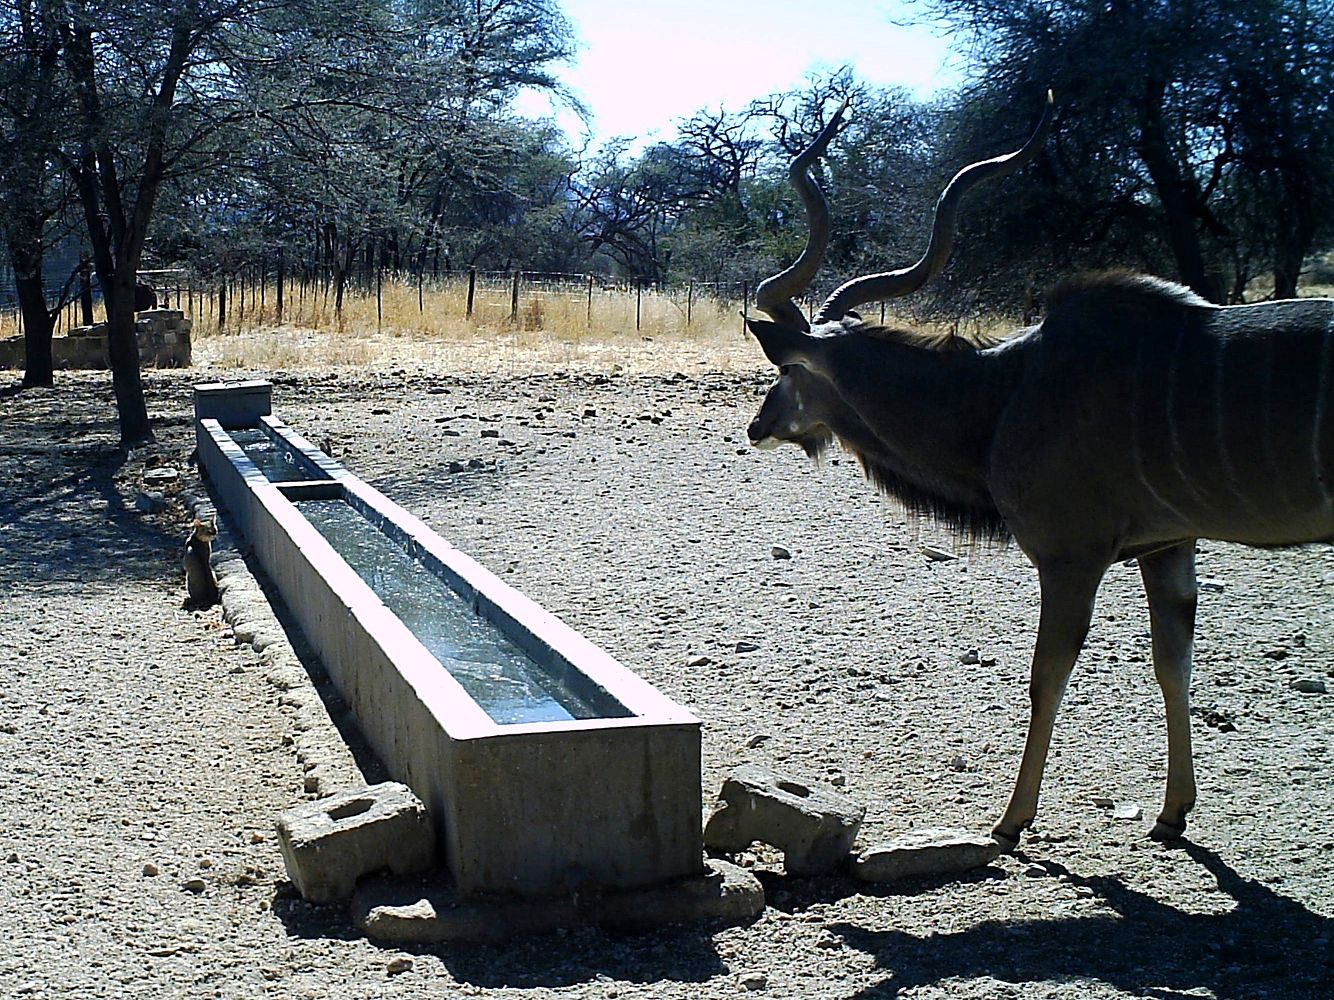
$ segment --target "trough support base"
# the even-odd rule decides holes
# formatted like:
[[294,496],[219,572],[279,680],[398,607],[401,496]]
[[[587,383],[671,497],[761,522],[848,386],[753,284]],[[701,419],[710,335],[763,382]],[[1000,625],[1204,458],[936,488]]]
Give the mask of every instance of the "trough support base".
[[652,886],[538,899],[461,899],[452,885],[441,880],[384,876],[360,882],[351,900],[352,921],[372,940],[384,944],[422,944],[454,941],[491,943],[578,926],[594,925],[620,931],[646,931],[670,923],[718,920],[737,925],[755,919],[764,910],[764,889],[754,874],[723,860],[705,859],[705,873]]

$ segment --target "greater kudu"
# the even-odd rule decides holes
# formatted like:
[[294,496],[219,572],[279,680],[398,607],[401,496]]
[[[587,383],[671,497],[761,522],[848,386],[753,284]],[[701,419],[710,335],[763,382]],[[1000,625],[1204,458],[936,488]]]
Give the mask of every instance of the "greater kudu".
[[860,304],[908,294],[939,272],[948,257],[959,198],[977,182],[1016,170],[1036,156],[1050,117],[1048,112],[1031,140],[1014,154],[972,165],[955,176],[940,198],[926,255],[910,269],[856,278],[832,292],[809,324],[793,301],[818,270],[829,234],[828,205],[807,172],[837,131],[842,110],[792,165],[790,177],[809,211],[811,238],[795,264],[759,287],[756,305],[773,319],[748,324],[780,374],[748,431],[756,446],[796,443],[814,458],[837,439],[858,458],[870,481],[914,512],[934,517],[972,537],[1012,537],[1039,572],[1041,607],[1030,685],[1030,725],[1014,792],[994,834],[1011,846],[1034,818],[1054,721],[1070,672],[1085,639],[1099,583],[1112,563],[1136,557],[1149,602],[1154,670],[1167,707],[1168,763],[1165,803],[1150,836],[1179,838],[1196,798],[1188,702],[1196,598],[1195,539],[1208,538],[1259,546],[1286,546],[1334,539],[1334,408],[1329,403],[1334,352],[1334,300],[1312,299],[1223,307],[1209,304],[1182,287],[1144,276],[1100,276],[1067,285],[1051,294],[1044,321],[996,344],[971,347],[954,338],[871,327],[849,310]]

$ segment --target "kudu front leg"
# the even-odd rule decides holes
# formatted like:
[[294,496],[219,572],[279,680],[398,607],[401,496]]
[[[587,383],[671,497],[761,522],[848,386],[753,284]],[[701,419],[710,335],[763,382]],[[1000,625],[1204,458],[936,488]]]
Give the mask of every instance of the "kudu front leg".
[[1001,819],[993,831],[994,837],[1012,848],[1018,845],[1021,833],[1035,819],[1040,788],[1056,717],[1071,671],[1089,629],[1097,588],[1107,566],[1105,561],[1085,563],[1063,562],[1057,565],[1039,565],[1041,600],[1040,618],[1031,671],[1030,690],[1031,715],[1025,746],[1014,791]]
[[1193,631],[1197,602],[1194,539],[1139,559],[1140,570],[1150,606],[1153,663],[1156,677],[1164,698],[1168,741],[1168,769],[1164,807],[1149,835],[1156,840],[1178,839],[1186,830],[1186,815],[1197,800],[1190,729],[1189,692],[1192,668]]

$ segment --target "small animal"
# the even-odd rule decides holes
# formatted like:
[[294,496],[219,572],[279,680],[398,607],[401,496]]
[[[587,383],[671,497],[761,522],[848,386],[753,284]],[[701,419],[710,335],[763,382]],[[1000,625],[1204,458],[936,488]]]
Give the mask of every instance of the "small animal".
[[211,607],[219,601],[219,590],[216,576],[211,565],[212,541],[217,535],[215,519],[203,520],[196,518],[193,522],[191,532],[186,541],[183,557],[187,594],[186,607],[203,608]]

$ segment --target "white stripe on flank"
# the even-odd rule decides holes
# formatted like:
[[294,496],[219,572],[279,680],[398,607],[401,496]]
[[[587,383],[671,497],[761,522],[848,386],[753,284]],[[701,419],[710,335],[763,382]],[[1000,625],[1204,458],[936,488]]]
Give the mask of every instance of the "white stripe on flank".
[[1273,398],[1276,361],[1276,351],[1275,338],[1271,337],[1265,340],[1266,357],[1264,367],[1264,380],[1262,398],[1264,402],[1261,411],[1264,422],[1262,438],[1262,446],[1267,460],[1272,472],[1272,483],[1280,495],[1285,506],[1290,510],[1299,510],[1301,505],[1294,501],[1290,484],[1284,470],[1280,465],[1276,451]]
[[1180,440],[1179,429],[1176,417],[1176,395],[1181,348],[1185,339],[1185,329],[1184,325],[1179,331],[1171,353],[1168,369],[1165,404],[1169,448],[1172,462],[1183,485],[1193,496],[1197,502],[1207,503],[1207,499],[1193,483],[1187,471],[1184,460],[1186,456]]
[[1224,396],[1224,356],[1228,342],[1226,338],[1217,338],[1218,350],[1216,357],[1214,379],[1215,385],[1214,406],[1220,466],[1233,493],[1245,505],[1246,498],[1241,487],[1241,483],[1227,450],[1224,423],[1226,412]]
[[1331,349],[1331,341],[1334,341],[1334,305],[1331,305],[1331,321],[1322,339],[1312,441],[1312,448],[1314,479],[1326,506],[1330,506],[1334,500],[1325,483],[1322,457],[1325,428],[1325,419]]
[[[1131,409],[1131,425],[1130,444],[1133,451],[1133,460],[1141,482],[1155,502],[1170,512],[1180,521],[1184,523],[1188,522],[1188,518],[1157,491],[1149,480],[1144,459],[1144,452],[1140,445],[1143,434],[1141,426],[1142,411],[1140,386],[1144,375],[1144,349],[1145,339],[1142,335],[1138,340],[1136,347],[1135,367],[1131,377],[1132,388]],[[1151,441],[1159,439],[1159,435],[1155,432]],[[1171,423],[1169,410],[1169,424]]]

